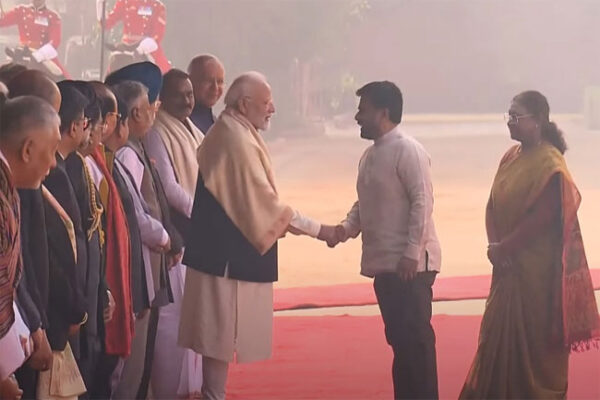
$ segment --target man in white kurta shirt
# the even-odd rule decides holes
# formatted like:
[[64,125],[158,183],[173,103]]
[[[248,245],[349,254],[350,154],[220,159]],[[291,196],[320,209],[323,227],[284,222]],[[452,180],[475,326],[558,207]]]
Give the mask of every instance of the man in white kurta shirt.
[[303,216],[281,201],[278,196],[268,150],[259,132],[269,128],[271,118],[275,111],[270,86],[262,74],[255,72],[248,72],[235,79],[224,98],[226,108],[205,136],[198,152],[199,173],[191,219],[192,225],[184,258],[187,268],[178,343],[202,355],[203,365],[202,397],[211,400],[224,400],[229,362],[253,362],[267,359],[271,356],[273,313],[273,282],[278,279],[277,240],[287,232],[325,239],[324,232],[331,231],[317,222]]
[[[171,208],[171,215],[180,233],[186,232],[193,205],[193,199],[198,173],[198,164],[196,160],[196,152],[204,135],[194,124],[189,117],[194,107],[194,96],[192,83],[186,72],[173,68],[163,76],[163,84],[160,95],[161,107],[157,114],[153,127],[143,141],[147,154],[152,160],[163,185],[168,203]],[[154,361],[152,367],[151,384],[153,395],[157,398],[191,397],[200,394],[202,381],[202,359],[192,351],[178,346],[177,337],[181,314],[186,268],[182,263],[178,263],[169,270],[169,275],[174,302],[160,308],[156,339]]]
[[441,253],[432,217],[433,199],[429,156],[421,144],[399,130],[403,106],[402,94],[395,84],[386,81],[369,83],[357,91],[360,101],[356,121],[361,127],[361,137],[375,142],[366,150],[360,161],[357,185],[358,198],[344,222],[337,227],[338,239],[343,241],[362,232],[362,249],[361,274],[374,278],[374,287],[384,322],[386,338],[395,353],[392,370],[395,398],[438,398],[435,337],[431,322],[432,285],[440,269]]
[[[151,304],[156,300],[159,286],[151,268],[151,253],[164,251],[170,247],[170,237],[160,221],[152,216],[142,194],[142,181],[144,173],[144,165],[134,151],[124,145],[116,151],[116,158],[115,167],[124,178],[133,200],[142,243],[142,252],[144,261],[146,281],[149,299]],[[118,366],[123,368],[121,374],[118,367],[116,374],[120,379],[113,392],[113,398],[124,399],[135,397],[142,382],[147,355],[147,341],[153,341],[149,313],[141,312],[137,317],[135,324],[135,335],[133,339],[131,355]],[[112,87],[113,92],[126,103],[129,110],[128,126],[130,134],[143,132],[147,132],[152,122],[149,118],[149,107],[148,92],[145,86],[138,82],[130,81],[124,81]]]

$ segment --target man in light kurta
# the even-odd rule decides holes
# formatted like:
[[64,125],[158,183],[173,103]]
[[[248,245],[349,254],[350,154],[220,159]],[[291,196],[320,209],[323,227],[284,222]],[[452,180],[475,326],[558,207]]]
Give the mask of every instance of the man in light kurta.
[[186,278],[179,335],[179,344],[203,355],[203,375],[202,396],[207,399],[224,399],[229,361],[250,362],[268,359],[271,353],[273,306],[273,282],[277,280],[277,241],[289,230],[315,237],[325,237],[326,227],[301,215],[279,199],[268,150],[259,132],[268,128],[274,111],[271,89],[264,76],[256,72],[242,74],[233,82],[225,97],[225,109],[207,133],[198,152],[199,173],[191,219],[191,228],[183,261],[188,267]]
[[[189,118],[194,106],[194,92],[188,74],[178,69],[172,69],[163,76],[163,86],[160,94],[161,106],[157,114],[153,127],[145,138],[144,143],[147,153],[154,161],[156,170],[163,184],[173,220],[181,233],[187,232],[192,208],[198,168],[196,152],[204,135]],[[202,379],[201,358],[191,350],[178,347],[177,339],[185,277],[185,265],[178,263],[169,270],[169,275],[173,297],[173,303],[160,308],[151,383],[153,394],[158,398],[171,398],[199,394]]]
[[360,102],[355,118],[361,129],[361,137],[375,142],[365,152],[360,160],[357,184],[358,198],[343,224],[339,225],[341,240],[356,236],[362,232],[362,248],[361,275],[374,278],[374,288],[385,326],[386,338],[394,353],[392,372],[395,399],[438,398],[438,393],[435,336],[430,320],[432,315],[432,286],[441,265],[441,251],[433,220],[433,191],[430,168],[430,157],[420,143],[400,130],[403,105],[402,93],[396,85],[388,81],[368,83],[357,91]]

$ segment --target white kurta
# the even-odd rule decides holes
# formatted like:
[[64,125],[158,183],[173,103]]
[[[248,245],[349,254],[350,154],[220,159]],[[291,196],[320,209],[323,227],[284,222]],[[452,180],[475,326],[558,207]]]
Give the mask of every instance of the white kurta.
[[272,351],[273,297],[273,284],[249,282],[211,275],[188,268],[186,278],[179,335],[179,344],[205,356],[228,362],[235,360],[241,363],[258,361],[270,358]]
[[[184,290],[186,267],[179,263],[169,270],[169,275],[173,298],[173,302],[159,309],[159,319],[157,329],[152,370],[151,383],[154,398],[173,398],[177,396],[190,397],[201,392],[202,380],[202,360],[197,354],[190,350],[177,345],[178,330],[181,317],[181,307]],[[189,216],[193,205],[193,198],[191,193],[187,193],[177,181],[171,161],[160,134],[153,128],[145,139],[145,146],[148,156],[152,159],[166,193],[167,200],[169,205],[183,214]]]

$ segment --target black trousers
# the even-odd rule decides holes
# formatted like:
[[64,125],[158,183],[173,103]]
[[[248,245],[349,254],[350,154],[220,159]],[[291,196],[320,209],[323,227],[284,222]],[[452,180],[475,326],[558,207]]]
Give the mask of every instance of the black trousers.
[[147,399],[150,385],[150,382],[154,357],[154,350],[156,341],[160,307],[152,307],[150,311],[150,316],[145,357],[144,365],[144,369],[137,395],[137,399]]
[[[99,369],[100,363],[100,359],[102,355],[102,340],[98,336],[92,335],[86,335],[86,337],[81,339],[81,354],[78,363],[79,369],[85,385],[87,389],[87,392],[79,397],[81,399],[93,398],[92,389],[95,388],[95,381],[98,379],[103,379],[102,373]],[[85,330],[82,330],[82,334],[85,335]]]
[[393,273],[389,273],[377,275],[374,280],[374,287],[385,327],[385,333],[388,344],[392,347],[394,355],[392,373],[395,399],[438,399],[437,369],[435,343],[435,334],[431,325],[432,307],[432,286],[435,280],[436,272],[420,272],[412,281],[402,281]]
[[112,390],[111,388],[112,384],[111,379],[120,357],[113,355],[109,355],[105,353],[104,342],[101,342],[101,350],[98,355],[91,387],[87,387],[88,391],[85,398],[96,399],[110,399],[112,395]]
[[26,364],[25,364],[15,371],[15,376],[18,382],[20,387],[23,391],[22,400],[36,400],[37,391],[38,371],[36,371],[31,368]]

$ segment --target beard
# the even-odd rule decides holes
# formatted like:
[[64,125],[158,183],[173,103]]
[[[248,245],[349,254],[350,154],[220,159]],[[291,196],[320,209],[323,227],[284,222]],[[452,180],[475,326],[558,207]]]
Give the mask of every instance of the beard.
[[369,127],[365,126],[361,126],[360,133],[360,137],[364,139],[372,140],[374,138],[373,129],[369,129]]

